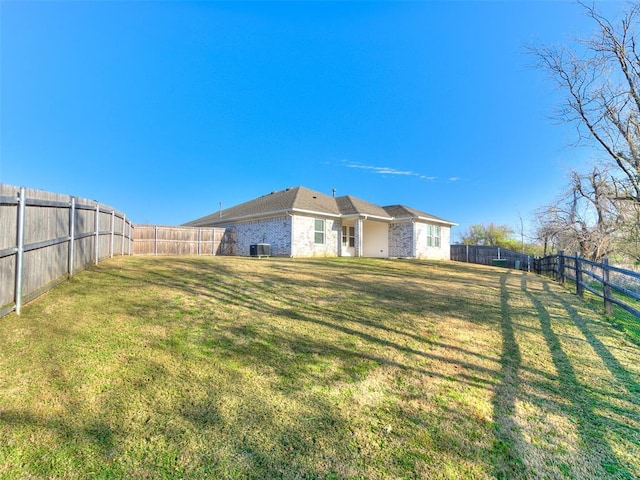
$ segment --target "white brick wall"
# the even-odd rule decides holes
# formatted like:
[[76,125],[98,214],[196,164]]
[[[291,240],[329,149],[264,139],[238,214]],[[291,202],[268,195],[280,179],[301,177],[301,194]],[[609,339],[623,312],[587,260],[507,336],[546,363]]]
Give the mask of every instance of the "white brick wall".
[[341,238],[341,225],[340,221],[335,219],[325,218],[325,240],[324,244],[315,244],[315,220],[322,217],[311,217],[296,215],[293,222],[293,256],[338,256],[338,243]]
[[[315,244],[315,219],[319,217],[297,215],[293,216],[283,216],[240,223],[228,226],[235,228],[237,240],[237,255],[244,256],[250,255],[250,245],[258,243],[267,243],[271,245],[271,255],[276,256],[336,256],[340,255],[341,229],[341,220],[325,217],[325,240],[323,244]],[[442,259],[450,259],[450,227],[441,226],[441,247],[427,247],[427,223],[398,222],[389,224],[389,248],[388,255],[392,257],[408,257]],[[357,240],[359,232],[359,222],[355,222]],[[414,238],[414,227],[416,245],[412,246]]]
[[236,229],[237,243],[237,255],[244,256],[250,255],[250,245],[258,243],[267,243],[271,245],[271,254],[274,256],[291,256],[291,233],[292,216],[284,216],[239,223],[232,226]]
[[414,253],[412,248],[413,238],[413,224],[410,222],[403,222],[401,223],[391,223],[389,226],[389,256],[394,257],[412,257]]

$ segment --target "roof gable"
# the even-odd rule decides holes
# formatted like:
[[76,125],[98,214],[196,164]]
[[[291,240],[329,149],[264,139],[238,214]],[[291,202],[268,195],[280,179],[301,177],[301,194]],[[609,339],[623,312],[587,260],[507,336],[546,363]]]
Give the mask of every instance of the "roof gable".
[[391,219],[392,216],[381,207],[372,203],[350,196],[344,196],[336,198],[336,202],[342,215],[369,215],[384,218]]
[[430,220],[435,222],[453,226],[457,224],[444,219],[418,210],[402,205],[392,205],[383,207],[388,214],[397,219],[408,218],[420,219],[429,221]]

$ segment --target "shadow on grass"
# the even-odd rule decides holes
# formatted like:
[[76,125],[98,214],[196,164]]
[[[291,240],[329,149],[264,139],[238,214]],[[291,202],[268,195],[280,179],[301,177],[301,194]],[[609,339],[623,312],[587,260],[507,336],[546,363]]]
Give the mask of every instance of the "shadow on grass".
[[[584,449],[589,452],[591,457],[597,459],[602,470],[590,472],[595,478],[605,473],[620,478],[632,479],[633,475],[620,461],[605,438],[606,430],[619,422],[604,418],[597,410],[603,407],[588,394],[588,387],[583,386],[577,376],[570,358],[563,348],[560,336],[556,333],[549,313],[541,300],[527,289],[527,278],[523,277],[521,283],[522,290],[536,310],[540,323],[541,331],[548,347],[558,376],[558,381],[561,394],[566,401],[567,406],[557,405],[573,418]],[[545,291],[566,309],[574,323],[583,334],[591,346],[613,373],[619,375],[623,369],[602,343],[589,329],[586,323],[573,307],[558,295],[550,291],[547,282],[543,281]],[[631,379],[623,374],[622,383],[634,385]]]
[[[472,267],[425,262],[273,259],[252,262],[198,258],[134,258],[114,269],[105,263],[91,271],[91,281],[105,290],[104,305],[113,317],[121,316],[140,336],[118,345],[114,363],[117,376],[100,398],[99,407],[106,416],[95,420],[85,412],[90,429],[67,422],[61,433],[80,441],[93,434],[99,461],[136,467],[138,477],[179,475],[194,478],[283,478],[424,477],[425,465],[437,465],[445,456],[458,473],[465,461],[478,467],[470,477],[526,478],[531,475],[519,446],[525,441],[514,419],[523,371],[533,373],[551,384],[556,378],[524,364],[516,330],[530,328],[514,321],[521,312],[513,299],[519,292],[507,283],[517,275]],[[442,335],[448,321],[458,320],[468,327],[491,331],[486,350]],[[455,399],[471,390],[480,392],[493,409],[487,418],[478,418]],[[6,422],[22,420],[54,430],[47,420],[9,409]],[[136,445],[124,455],[118,447],[133,434],[139,436]],[[390,390],[406,404],[379,401]],[[454,392],[435,391],[432,398],[424,398],[435,382]],[[443,289],[456,274],[461,288]],[[546,401],[528,394],[526,399],[544,406]],[[63,416],[74,415],[74,406],[68,404]],[[565,368],[560,373],[570,380],[575,373]],[[548,319],[540,322],[543,331],[551,328]],[[553,331],[544,335],[548,343],[554,342]],[[92,288],[79,282],[68,288]],[[432,411],[409,407],[412,402]],[[561,354],[553,361],[564,366]],[[163,451],[164,460],[153,456]],[[64,382],[55,388],[63,393]]]
[[640,385],[611,352],[607,346],[594,334],[588,324],[589,322],[581,316],[579,312],[560,295],[554,292],[550,289],[547,281],[543,283],[545,292],[554,298],[557,303],[561,305],[566,310],[574,324],[580,331],[589,344],[601,359],[609,371],[618,379],[621,384],[627,386],[629,395],[628,400],[633,403],[640,404]]
[[510,294],[507,285],[508,272],[500,276],[500,301],[501,319],[502,351],[500,359],[500,373],[498,382],[495,388],[493,399],[493,414],[496,427],[494,447],[494,452],[501,458],[494,473],[495,477],[499,479],[524,478],[529,474],[520,456],[517,446],[523,442],[523,438],[515,419],[515,407],[519,392],[519,372],[521,368],[522,358],[519,345],[516,339],[509,303]]
[[[271,473],[277,477],[276,463],[291,464],[314,445],[306,437],[325,443],[340,438],[342,443],[351,436],[344,413],[309,392],[315,387],[333,389],[341,385],[355,385],[365,380],[374,369],[385,367],[470,387],[490,390],[497,376],[498,360],[485,353],[445,343],[438,339],[437,324],[440,315],[451,315],[477,322],[482,318],[491,318],[496,306],[450,301],[450,297],[427,285],[419,285],[390,279],[387,268],[363,268],[360,279],[350,265],[343,277],[333,271],[317,272],[318,262],[273,262],[266,273],[240,273],[221,264],[210,270],[203,269],[201,260],[172,260],[172,269],[157,268],[145,273],[143,284],[171,289],[177,296],[186,295],[196,302],[213,305],[199,310],[197,305],[185,305],[167,298],[154,307],[163,318],[165,309],[177,318],[190,318],[190,328],[200,331],[195,349],[187,346],[194,338],[159,339],[154,345],[173,353],[180,350],[180,342],[184,342],[189,355],[195,355],[197,351],[214,364],[231,363],[277,379],[276,390],[306,403],[305,408],[323,423],[332,426],[325,434],[320,429],[309,435],[290,427],[281,441],[283,452],[260,452],[264,445],[249,436],[234,445],[234,454],[244,458],[244,471],[251,472],[268,465]],[[200,428],[207,429],[212,423],[223,429],[216,405],[220,399],[216,392],[208,392],[211,398],[183,408],[183,417]],[[393,433],[389,436],[397,443],[394,458],[412,472],[424,460],[419,450],[409,445],[399,446],[402,438]],[[453,430],[446,434],[438,433],[451,444],[465,445],[466,430]],[[105,269],[101,274],[112,276],[129,283],[141,282],[130,272]],[[308,325],[306,334],[275,325],[280,319]],[[415,324],[411,316],[434,317],[435,331],[423,330],[424,325]],[[143,313],[149,302],[145,299],[131,305],[137,316]],[[436,363],[459,368],[456,373],[442,372],[430,366]],[[292,271],[316,267],[312,275],[292,278]],[[450,281],[444,268],[430,278],[435,282]],[[225,324],[224,309],[233,309],[235,321]],[[407,279],[407,273],[394,265],[391,275]],[[454,351],[460,358],[432,352],[436,349]],[[379,443],[384,426],[369,439]],[[264,425],[277,425],[277,419],[264,417]],[[473,359],[496,364],[488,367],[477,364]],[[402,475],[403,470],[390,469],[389,475]],[[354,453],[350,451],[337,455],[350,456]],[[153,311],[148,311],[144,316],[154,317]],[[287,438],[295,445],[283,445]],[[354,461],[342,458],[344,465]],[[290,446],[297,454],[287,453]]]

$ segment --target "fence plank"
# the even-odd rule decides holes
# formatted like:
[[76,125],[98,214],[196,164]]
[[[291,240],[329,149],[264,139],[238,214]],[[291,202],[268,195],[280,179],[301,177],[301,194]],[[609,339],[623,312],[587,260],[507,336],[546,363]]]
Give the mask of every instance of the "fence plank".
[[[55,193],[4,184],[0,185],[0,317],[14,310],[19,314],[24,304],[93,263],[96,258],[100,261],[109,256],[109,243],[113,241],[110,225],[116,215],[124,220],[122,232],[113,232],[121,241],[124,247],[127,227],[131,233],[131,222],[126,220],[124,215],[104,206],[100,207],[97,202]],[[109,229],[106,233],[96,226],[96,211],[102,211],[103,223]]]
[[134,255],[235,255],[235,239],[232,232],[222,228],[212,228],[148,225],[136,225],[134,236],[133,249]]
[[[534,271],[539,274],[551,276],[560,282],[557,265],[564,264],[566,269],[575,269],[576,293],[582,297],[585,290],[603,299],[605,314],[612,317],[614,304],[637,317],[640,318],[640,310],[624,301],[640,300],[640,273],[610,265],[607,258],[603,258],[601,263],[582,258],[576,253],[575,257],[568,257],[559,252],[558,254],[545,257],[534,260]],[[622,300],[614,296],[614,291],[627,297]],[[571,267],[567,261],[574,261],[575,265]],[[592,280],[585,281],[585,276]],[[612,280],[612,272],[616,278]],[[594,283],[600,286],[595,288]]]

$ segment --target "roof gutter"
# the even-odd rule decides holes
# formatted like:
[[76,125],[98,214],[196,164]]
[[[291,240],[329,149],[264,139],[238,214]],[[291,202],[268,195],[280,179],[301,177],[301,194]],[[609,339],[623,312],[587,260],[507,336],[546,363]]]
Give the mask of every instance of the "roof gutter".
[[336,218],[340,218],[344,217],[340,214],[335,214],[323,212],[320,212],[308,210],[294,208],[290,210],[291,212],[300,213],[310,214],[315,215],[331,217]]
[[197,224],[192,226],[202,226],[218,224],[225,223],[232,223],[237,221],[255,219],[255,218],[268,217],[281,214],[286,214],[291,212],[291,209],[287,209],[283,210],[269,212],[253,214],[237,217],[231,217],[227,218],[223,217],[216,217],[212,219],[206,220],[201,224]]
[[389,222],[397,220],[418,220],[438,223],[443,225],[456,226],[459,224],[437,219],[419,216],[395,217],[383,217],[367,214],[350,214],[344,215],[294,208],[254,214],[237,217],[232,217],[228,218],[222,217],[215,217],[211,219],[196,223],[194,222],[187,226],[193,226],[197,227],[236,222],[246,220],[276,216],[283,214],[289,214],[298,213],[322,216],[327,217],[347,219],[354,219],[361,218],[365,220],[371,219]]
[[383,217],[369,214],[365,214],[357,213],[353,214],[341,215],[341,218],[346,219],[356,219],[361,218],[365,220],[372,219],[373,219],[390,222],[396,219],[393,217]]
[[402,217],[394,217],[393,220],[413,221],[417,220],[444,225],[449,226],[458,226],[458,224],[444,220],[434,218],[419,216],[406,216]]

